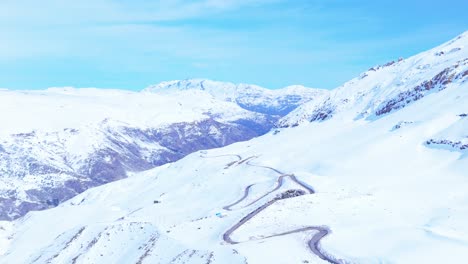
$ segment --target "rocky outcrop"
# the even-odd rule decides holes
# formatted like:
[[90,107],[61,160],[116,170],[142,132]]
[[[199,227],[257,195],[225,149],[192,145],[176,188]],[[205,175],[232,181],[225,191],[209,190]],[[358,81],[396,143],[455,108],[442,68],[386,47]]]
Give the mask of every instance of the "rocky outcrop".
[[446,139],[437,139],[439,140],[434,139],[430,139],[425,142],[425,144],[428,146],[435,145],[435,146],[451,148],[452,149],[464,151],[468,150],[468,145],[466,142],[465,144],[461,141],[454,141]]
[[418,100],[433,92],[443,91],[447,86],[449,84],[456,80],[463,79],[468,73],[468,69],[460,73],[457,73],[456,69],[462,65],[468,65],[468,59],[463,60],[458,62],[451,67],[445,69],[436,75],[431,79],[423,82],[419,85],[410,90],[402,92],[398,94],[394,97],[383,103],[379,106],[375,112],[376,115],[379,116],[386,114],[404,107],[409,104]]
[[302,190],[298,190],[296,189],[294,190],[288,190],[282,193],[278,194],[275,198],[275,200],[279,200],[291,198],[301,196],[306,194],[306,192]]

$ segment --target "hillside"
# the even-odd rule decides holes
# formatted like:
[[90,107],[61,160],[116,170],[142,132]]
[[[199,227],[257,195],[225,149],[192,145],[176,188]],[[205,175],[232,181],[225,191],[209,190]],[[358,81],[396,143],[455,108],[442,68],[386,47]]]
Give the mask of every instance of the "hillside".
[[[116,90],[61,88],[52,88],[44,91],[0,91],[0,125],[0,220],[11,220],[22,216],[30,211],[51,208],[89,188],[124,178],[134,173],[150,169],[166,163],[175,161],[197,150],[220,147],[236,142],[250,139],[268,132],[274,125],[280,116],[245,110],[235,103],[217,99],[211,95],[199,90],[175,90],[170,93],[151,93]],[[286,107],[295,108],[295,104],[285,103]]]

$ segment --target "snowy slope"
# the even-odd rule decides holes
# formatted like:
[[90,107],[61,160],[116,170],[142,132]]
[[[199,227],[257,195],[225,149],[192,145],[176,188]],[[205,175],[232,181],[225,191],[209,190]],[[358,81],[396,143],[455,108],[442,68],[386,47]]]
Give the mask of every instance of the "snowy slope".
[[198,150],[224,146],[231,143],[248,139],[266,133],[274,124],[276,117],[246,110],[233,103],[219,100],[201,91],[194,90],[180,91],[169,94],[154,94],[112,90],[61,88],[53,88],[43,91],[0,91],[0,165],[0,219],[13,219],[23,215],[30,210],[38,210],[52,207],[91,187],[126,177],[132,173],[149,169],[181,158],[188,154]]
[[446,88],[448,84],[465,82],[468,74],[468,32],[467,32],[440,46],[407,59],[400,59],[381,66],[373,67],[356,78],[348,82],[319,99],[307,103],[298,108],[278,122],[281,127],[292,126],[311,121],[322,121],[336,116],[346,119],[365,119],[369,120],[376,119],[401,108],[431,94],[436,93]]
[[[283,128],[246,142],[241,142],[222,148],[194,153],[176,162],[137,174],[129,178],[91,189],[53,209],[31,213],[13,222],[0,222],[0,263],[288,263],[463,263],[468,257],[468,210],[468,161],[465,148],[452,147],[442,148],[426,143],[433,139],[466,142],[466,117],[468,102],[467,77],[462,75],[455,81],[445,83],[443,88],[379,116],[369,113],[363,118],[355,119],[357,113],[337,112],[322,122],[305,122],[296,128]],[[361,106],[358,99],[355,110]]]
[[252,111],[266,114],[284,116],[300,105],[306,102],[311,101],[328,93],[328,90],[308,88],[303,86],[297,85],[289,86],[281,89],[273,90],[267,89],[256,85],[246,84],[235,84],[226,82],[222,82],[203,79],[190,79],[186,80],[180,80],[164,82],[159,84],[150,86],[143,92],[164,94],[190,90],[196,90],[205,92],[220,100],[236,103],[243,108]]
[[172,95],[146,94],[121,90],[106,90],[90,88],[85,89],[65,88],[50,88],[43,91],[1,91],[1,113],[8,113],[0,115],[0,122],[2,126],[1,134],[20,133],[33,130],[48,131],[55,131],[63,129],[84,126],[88,124],[93,125],[106,119],[124,121],[130,124],[143,127],[154,126],[205,119],[209,113],[213,115],[223,115],[221,120],[232,121],[250,114],[235,105],[217,100],[201,92],[195,91],[187,91]]

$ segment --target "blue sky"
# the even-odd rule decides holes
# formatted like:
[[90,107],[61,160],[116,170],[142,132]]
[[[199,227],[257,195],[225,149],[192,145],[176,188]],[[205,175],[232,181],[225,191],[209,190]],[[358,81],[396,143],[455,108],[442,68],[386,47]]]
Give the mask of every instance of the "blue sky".
[[39,89],[55,86],[118,88],[138,90],[160,81],[191,78],[205,78],[217,80],[258,84],[270,88],[277,88],[292,84],[301,84],[311,87],[334,88],[372,66],[401,57],[407,57],[440,44],[468,29],[468,0],[429,1],[321,0],[132,0],[1,0],[0,7],[0,87],[15,89]]

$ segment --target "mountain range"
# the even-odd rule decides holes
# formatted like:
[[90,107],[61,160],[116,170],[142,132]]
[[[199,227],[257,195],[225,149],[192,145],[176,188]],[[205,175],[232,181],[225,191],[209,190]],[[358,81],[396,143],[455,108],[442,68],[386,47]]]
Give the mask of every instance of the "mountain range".
[[90,89],[55,88],[43,91],[0,91],[0,112],[9,114],[1,116],[0,161],[1,188],[0,263],[461,263],[468,258],[468,209],[468,116],[468,31],[444,44],[406,59],[399,59],[372,68],[332,91],[294,86],[278,90],[269,90],[253,85],[225,83],[207,80],[188,80],[165,82],[147,88],[140,92]]
[[[172,83],[164,83],[150,87],[141,92],[131,92],[119,90],[80,89],[70,88],[52,88],[42,91],[0,91],[0,111],[5,114],[0,117],[1,128],[0,137],[0,220],[11,220],[22,216],[29,211],[51,208],[89,188],[126,177],[130,174],[150,169],[166,163],[175,161],[197,150],[220,147],[236,142],[250,139],[268,132],[279,119],[302,103],[318,97],[324,90],[293,87],[273,91],[255,86],[241,85],[236,87],[232,84],[197,80],[175,81],[179,86],[173,89]],[[224,93],[217,93],[215,86]],[[250,93],[241,92],[252,89]]]

